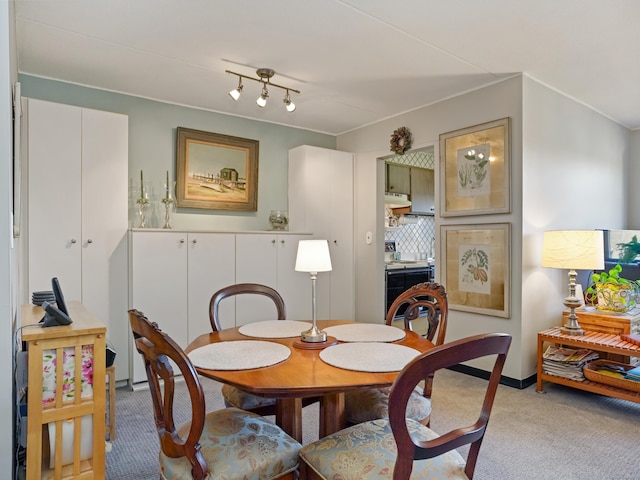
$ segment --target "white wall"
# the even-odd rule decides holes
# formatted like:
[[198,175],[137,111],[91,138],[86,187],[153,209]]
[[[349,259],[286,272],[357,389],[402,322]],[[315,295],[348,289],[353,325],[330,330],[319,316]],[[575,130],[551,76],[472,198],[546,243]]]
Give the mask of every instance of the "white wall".
[[[334,136],[269,123],[171,104],[21,74],[22,96],[83,107],[114,112],[129,115],[129,173],[130,185],[139,186],[140,169],[144,170],[145,181],[151,181],[157,193],[161,193],[168,169],[171,179],[175,180],[176,162],[176,130],[178,126],[250,139],[259,140],[258,212],[246,212],[180,208],[172,220],[173,229],[216,230],[267,230],[271,228],[268,218],[271,210],[287,210],[288,150],[303,144],[334,149],[336,140]],[[130,198],[129,226],[134,226],[135,210],[134,198]],[[162,217],[156,214],[152,220],[151,227],[162,227]]]
[[[512,213],[501,215],[482,215],[442,218],[436,215],[437,233],[442,225],[509,222],[512,228],[511,261],[511,319],[451,310],[449,316],[448,341],[478,333],[499,331],[511,334],[513,338],[510,354],[504,369],[504,376],[522,380],[534,375],[536,366],[536,332],[561,323],[562,300],[567,294],[567,272],[540,268],[541,243],[544,230],[562,228],[623,228],[626,215],[626,199],[625,178],[629,154],[629,131],[594,111],[523,75],[342,135],[338,138],[337,149],[356,152],[356,285],[356,316],[359,321],[381,321],[379,313],[382,309],[384,272],[382,248],[384,237],[382,214],[383,171],[376,159],[388,155],[390,133],[400,126],[406,126],[412,131],[415,149],[434,144],[439,157],[438,134],[497,119],[511,117],[511,179]],[[436,233],[436,281],[440,278],[440,239]],[[368,246],[364,243],[364,233],[374,231],[375,244]],[[485,368],[485,362],[472,362],[473,367]],[[608,197],[606,202],[598,199],[599,192]],[[640,152],[640,140],[636,137],[636,151]],[[441,194],[436,180],[436,199]],[[371,292],[376,292],[376,301],[372,301]],[[441,169],[436,164],[436,179]],[[612,187],[613,194],[605,193]]]
[[628,200],[628,213],[626,229],[636,230],[640,229],[640,130],[636,130],[631,133],[630,151],[629,170],[629,174],[627,178]]
[[2,326],[0,337],[0,373],[0,384],[5,386],[0,391],[0,455],[0,471],[5,472],[2,477],[11,478],[13,469],[13,389],[8,386],[13,385],[12,365],[13,361],[12,350],[12,334],[16,308],[14,286],[16,282],[11,281],[15,277],[14,266],[15,255],[12,245],[12,185],[13,181],[12,160],[13,131],[12,124],[12,86],[15,80],[15,68],[13,14],[13,4],[9,2],[0,2],[0,322]]
[[[536,336],[538,331],[558,325],[563,311],[563,298],[568,295],[568,271],[540,267],[543,231],[557,229],[610,229],[625,228],[627,197],[625,182],[629,152],[629,131],[598,113],[524,76],[523,89],[523,180],[522,279],[522,319],[523,329],[522,374],[526,376],[535,370]],[[588,282],[588,272],[581,272],[582,284]]]
[[[384,237],[383,210],[384,172],[377,159],[390,154],[389,142],[391,133],[400,126],[406,126],[411,130],[414,140],[413,149],[434,145],[437,159],[439,155],[439,134],[506,117],[511,117],[512,159],[513,213],[505,215],[490,215],[442,218],[436,215],[436,280],[439,279],[440,250],[439,227],[445,224],[511,222],[515,239],[519,238],[521,218],[520,198],[521,130],[521,77],[516,77],[506,81],[401,115],[338,137],[337,149],[356,152],[356,201],[357,211],[355,231],[356,244],[356,317],[358,321],[384,321],[381,314],[384,310],[384,266],[383,253]],[[512,288],[512,319],[507,319],[458,311],[450,311],[447,341],[474,334],[493,331],[507,332],[513,336],[512,351],[518,352],[520,348],[520,319],[519,282],[514,282]],[[510,357],[503,373],[509,377],[520,378],[520,362],[517,354]],[[520,278],[520,261],[512,262],[511,278]],[[375,232],[373,245],[365,245],[365,231]],[[515,255],[519,253],[519,241],[513,244]],[[440,174],[440,166],[436,163],[435,173],[437,179]],[[441,192],[436,180],[436,200]],[[481,362],[473,365],[483,369],[484,364]]]

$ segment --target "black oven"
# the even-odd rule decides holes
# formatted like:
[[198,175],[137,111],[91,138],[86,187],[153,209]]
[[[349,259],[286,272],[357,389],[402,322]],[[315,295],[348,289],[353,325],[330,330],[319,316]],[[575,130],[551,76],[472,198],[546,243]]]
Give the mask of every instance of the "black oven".
[[[414,285],[425,282],[433,281],[433,266],[420,266],[418,267],[392,268],[386,270],[386,290],[385,294],[386,298],[385,304],[386,304],[385,316],[392,304],[399,295]],[[399,315],[404,313],[405,308],[398,310]]]

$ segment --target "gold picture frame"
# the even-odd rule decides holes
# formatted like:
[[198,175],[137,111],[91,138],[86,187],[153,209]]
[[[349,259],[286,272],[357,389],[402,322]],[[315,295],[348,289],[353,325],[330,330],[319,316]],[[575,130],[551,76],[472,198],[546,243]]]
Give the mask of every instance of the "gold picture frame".
[[506,213],[511,212],[510,177],[510,117],[442,134],[439,136],[441,183],[440,215],[444,217],[455,216]]
[[259,141],[237,137],[178,127],[177,134],[176,205],[181,207],[222,210],[257,211]]
[[446,286],[449,305],[451,309],[507,318],[511,318],[510,305],[510,283],[511,229],[509,223],[496,223],[494,224],[459,225],[447,225],[440,228],[441,254],[444,264],[441,273],[441,283]]

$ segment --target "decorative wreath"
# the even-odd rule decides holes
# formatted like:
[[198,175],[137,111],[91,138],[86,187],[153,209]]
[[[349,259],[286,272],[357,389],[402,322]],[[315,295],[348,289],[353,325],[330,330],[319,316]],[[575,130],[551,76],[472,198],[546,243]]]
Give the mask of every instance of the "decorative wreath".
[[396,129],[391,136],[390,145],[390,150],[397,154],[402,155],[411,148],[412,138],[410,130],[406,127],[401,127]]

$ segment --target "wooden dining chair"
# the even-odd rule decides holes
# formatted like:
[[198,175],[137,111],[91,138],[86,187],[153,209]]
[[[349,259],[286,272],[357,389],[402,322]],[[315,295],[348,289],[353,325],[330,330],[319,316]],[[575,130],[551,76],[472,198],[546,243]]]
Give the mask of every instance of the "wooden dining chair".
[[[426,282],[413,286],[397,297],[390,307],[386,317],[386,324],[391,325],[400,319],[404,322],[404,328],[413,331],[414,323],[418,319],[425,322],[426,330],[424,336],[438,346],[444,343],[447,328],[448,308],[448,303],[446,291],[442,285],[432,282]],[[353,390],[345,393],[345,420],[348,425],[352,425],[380,418],[388,418],[390,387]],[[422,384],[417,386],[408,403],[406,416],[428,426],[431,412],[431,396],[433,377],[428,375]],[[402,314],[398,315],[399,310]]]
[[[237,295],[249,294],[265,296],[273,301],[276,310],[277,320],[286,320],[286,310],[284,301],[279,293],[274,289],[268,286],[254,283],[242,283],[228,286],[219,290],[212,295],[209,306],[209,315],[211,326],[213,331],[218,331],[222,330],[219,312],[220,303],[225,299]],[[262,415],[275,415],[276,411],[276,402],[274,398],[257,396],[235,387],[226,384],[222,386],[222,394],[226,407],[236,407]]]
[[[389,418],[370,421],[352,426],[303,447],[300,453],[300,479],[341,479],[378,480],[385,479],[406,480],[410,478],[431,479],[472,479],[500,380],[501,374],[511,342],[511,335],[494,333],[468,337],[439,346],[417,357],[403,369],[391,387]],[[442,435],[422,424],[406,417],[404,412],[416,385],[428,374],[474,359],[494,356],[494,361],[484,396],[478,402],[480,414],[477,420],[469,425],[462,425]],[[469,444],[466,460],[456,449]]]
[[[142,355],[153,404],[153,412],[160,443],[159,459],[162,479],[246,478],[256,479],[297,478],[298,456],[301,445],[270,421],[254,413],[232,408],[206,412],[204,393],[196,371],[186,354],[169,336],[137,310],[129,310],[129,317],[137,351]],[[187,387],[191,410],[191,419],[184,425],[176,428],[174,416],[175,377],[173,365],[177,366]]]

